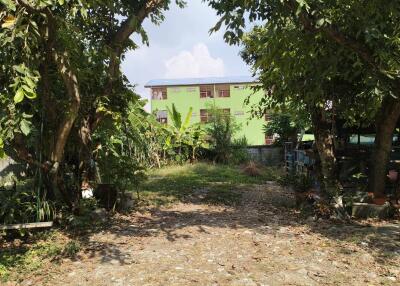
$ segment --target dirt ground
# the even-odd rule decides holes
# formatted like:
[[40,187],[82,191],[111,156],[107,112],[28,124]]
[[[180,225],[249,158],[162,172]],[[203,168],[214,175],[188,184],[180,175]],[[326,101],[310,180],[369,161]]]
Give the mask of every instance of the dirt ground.
[[329,221],[315,221],[310,218],[304,218],[292,208],[294,199],[291,193],[274,184],[264,184],[242,189],[242,200],[238,206],[219,206],[203,204],[201,199],[208,190],[198,190],[188,202],[174,204],[168,207],[152,208],[126,216],[119,215],[113,218],[108,229],[87,236],[83,244],[83,249],[75,260],[65,259],[59,265],[53,265],[46,271],[46,275],[28,277],[20,284],[28,285],[212,285],[400,285],[400,224],[396,222],[384,223],[365,222],[346,225],[336,224]]

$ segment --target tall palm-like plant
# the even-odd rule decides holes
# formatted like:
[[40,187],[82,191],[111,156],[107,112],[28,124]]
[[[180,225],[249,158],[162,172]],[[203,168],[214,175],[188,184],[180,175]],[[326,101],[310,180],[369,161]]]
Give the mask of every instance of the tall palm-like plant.
[[170,117],[173,124],[171,125],[173,136],[175,138],[171,138],[171,141],[173,141],[176,148],[177,146],[178,150],[178,155],[181,156],[182,154],[182,149],[183,145],[189,140],[186,140],[188,127],[190,126],[190,122],[192,115],[192,111],[193,111],[192,107],[190,107],[184,121],[182,123],[182,115],[176,108],[174,104],[172,104],[172,108],[167,107],[168,112],[169,116]]
[[187,157],[191,157],[192,160],[195,160],[197,151],[200,147],[205,147],[205,133],[201,126],[197,125],[191,125],[191,120],[193,112],[193,108],[191,107],[186,115],[184,120],[182,122],[182,114],[178,112],[174,104],[173,104],[171,108],[168,108],[169,118],[170,116],[172,124],[171,126],[173,137],[169,138],[168,142],[172,143],[178,151],[178,155],[182,160],[182,151],[186,146],[187,152]]
[[175,104],[172,104],[172,108],[167,107],[168,112],[173,124],[172,126],[176,129],[175,130],[182,134],[183,133],[187,130],[190,125],[190,121],[192,116],[193,111],[193,107],[190,107],[184,121],[182,123],[182,113],[178,112],[175,106]]

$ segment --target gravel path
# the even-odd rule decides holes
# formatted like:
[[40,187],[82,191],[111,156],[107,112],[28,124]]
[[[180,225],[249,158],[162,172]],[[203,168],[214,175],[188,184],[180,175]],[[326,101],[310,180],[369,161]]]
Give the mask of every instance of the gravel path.
[[234,207],[205,205],[198,202],[176,204],[168,208],[151,209],[126,216],[115,217],[107,230],[88,236],[84,244],[84,249],[75,261],[64,260],[62,264],[51,269],[47,276],[23,282],[28,285],[218,285],[400,285],[400,226],[396,223],[336,225],[331,222],[305,220],[292,208],[294,201],[293,196],[274,184],[267,184],[251,189],[243,188],[242,204]]

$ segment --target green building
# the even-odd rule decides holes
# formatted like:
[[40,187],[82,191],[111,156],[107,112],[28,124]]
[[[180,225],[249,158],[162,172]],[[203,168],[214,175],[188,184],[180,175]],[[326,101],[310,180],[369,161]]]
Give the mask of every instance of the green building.
[[[251,105],[258,103],[263,94],[263,90],[255,92],[251,87],[257,84],[252,77],[222,77],[220,78],[205,78],[173,79],[151,80],[144,86],[151,89],[151,111],[156,114],[158,121],[168,124],[170,121],[168,117],[167,107],[171,108],[173,103],[180,113],[186,114],[191,106],[193,108],[192,123],[207,122],[208,118],[207,108],[214,105],[218,108],[230,113],[241,126],[240,132],[238,132],[237,137],[246,137],[249,145],[263,145],[272,143],[272,138],[266,138],[263,132],[264,119],[251,118],[250,113]],[[250,95],[250,101],[249,105],[245,105],[245,99]]]

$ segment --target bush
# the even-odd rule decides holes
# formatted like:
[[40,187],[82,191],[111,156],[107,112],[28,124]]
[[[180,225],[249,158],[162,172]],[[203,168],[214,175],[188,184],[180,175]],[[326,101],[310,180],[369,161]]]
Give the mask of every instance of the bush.
[[243,173],[249,176],[254,177],[258,177],[262,176],[262,172],[260,168],[258,167],[256,163],[253,162],[249,162],[243,169]]
[[230,157],[230,163],[235,164],[242,164],[247,162],[250,160],[250,156],[247,150],[248,143],[246,137],[244,137],[237,139],[233,140],[231,152]]
[[80,246],[79,242],[75,241],[69,241],[64,247],[64,248],[62,252],[63,256],[72,258],[76,256],[79,251],[81,250],[81,246]]
[[287,173],[287,174],[278,178],[277,182],[283,186],[293,186],[297,192],[305,192],[309,190],[313,185],[313,181],[311,176],[305,174],[301,174]]
[[239,127],[235,122],[232,116],[223,110],[217,109],[214,105],[213,107],[209,109],[209,115],[211,119],[207,127],[207,132],[211,140],[211,148],[214,155],[213,161],[220,163],[227,164],[232,156],[233,150],[233,136],[237,131]]
[[285,142],[289,141],[293,142],[297,141],[297,134],[300,129],[304,128],[304,126],[300,124],[298,120],[294,119],[292,115],[281,113],[275,113],[271,115],[271,120],[264,125],[264,133],[269,136],[279,135],[274,144],[281,145]]
[[52,202],[46,201],[42,201],[33,190],[35,188],[29,184],[24,186],[10,190],[0,190],[0,223],[5,224],[28,223],[39,221],[51,221],[55,216],[55,208]]

